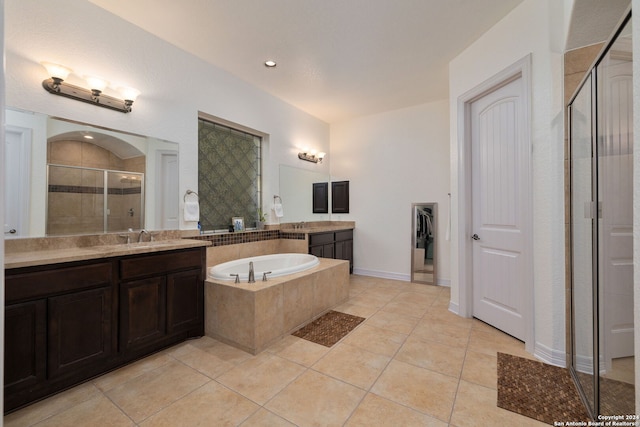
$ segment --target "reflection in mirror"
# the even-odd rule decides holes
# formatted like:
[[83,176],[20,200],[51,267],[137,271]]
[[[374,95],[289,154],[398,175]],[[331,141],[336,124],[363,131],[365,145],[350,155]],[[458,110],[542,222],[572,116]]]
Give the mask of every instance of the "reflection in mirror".
[[48,138],[47,161],[48,170],[46,232],[47,236],[77,234],[91,234],[122,231],[144,228],[144,204],[143,195],[145,164],[145,157],[143,153],[119,138],[96,131],[84,131],[66,132]]
[[[6,146],[5,170],[6,188],[14,190],[6,195],[17,203],[5,204],[5,238],[28,237],[109,232],[120,230],[145,228],[155,230],[179,228],[178,144],[162,140],[65,120],[27,111],[6,109]],[[16,165],[10,169],[6,165]]]
[[633,237],[634,233],[633,204],[634,182],[633,115],[633,59],[631,22],[629,20],[596,69],[597,81],[597,136],[598,146],[597,170],[598,200],[602,207],[598,221],[598,303],[599,365],[599,415],[635,414],[635,397],[634,304],[634,286]]
[[573,320],[572,324],[573,344],[573,371],[588,407],[589,412],[594,413],[597,400],[594,385],[594,377],[597,370],[594,360],[593,287],[593,271],[594,257],[592,245],[593,239],[593,221],[584,208],[590,206],[592,198],[592,117],[591,76],[589,76],[578,95],[570,106],[571,134],[571,216],[572,274],[572,298]]
[[436,231],[437,209],[437,203],[414,203],[412,206],[412,250],[411,282],[421,283],[436,284]]
[[329,214],[313,214],[313,183],[329,182],[329,175],[304,169],[297,168],[285,165],[280,165],[279,170],[279,187],[280,194],[278,194],[282,200],[283,216],[279,219],[281,223],[289,222],[312,221],[323,221],[331,219]]

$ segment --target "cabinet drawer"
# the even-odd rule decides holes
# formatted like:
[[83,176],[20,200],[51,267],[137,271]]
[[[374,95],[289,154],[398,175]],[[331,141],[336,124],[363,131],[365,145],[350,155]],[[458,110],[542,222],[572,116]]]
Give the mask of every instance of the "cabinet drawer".
[[335,240],[337,241],[352,240],[353,238],[353,230],[346,230],[342,231],[337,231],[335,234]]
[[121,279],[124,280],[146,276],[152,276],[162,275],[174,271],[196,268],[201,268],[202,264],[202,253],[200,249],[194,250],[149,255],[145,256],[128,258],[120,261],[120,265]]
[[309,244],[312,245],[319,245],[323,244],[332,243],[334,240],[334,235],[333,231],[328,233],[324,233],[314,234],[309,235]]
[[97,263],[70,267],[65,267],[40,271],[6,275],[6,299],[8,303],[15,301],[40,298],[55,294],[110,285],[112,277],[112,263]]

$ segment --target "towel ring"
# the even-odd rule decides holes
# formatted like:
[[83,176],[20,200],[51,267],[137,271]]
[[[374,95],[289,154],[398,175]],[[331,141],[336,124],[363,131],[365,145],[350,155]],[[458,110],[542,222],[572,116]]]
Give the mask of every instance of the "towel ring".
[[183,201],[186,202],[186,197],[189,195],[193,194],[197,197],[195,198],[199,198],[198,194],[195,192],[191,190],[187,190],[184,196],[183,197]]
[[281,197],[277,195],[272,196],[274,197],[274,204],[275,204],[277,199],[279,199],[281,204],[283,203]]

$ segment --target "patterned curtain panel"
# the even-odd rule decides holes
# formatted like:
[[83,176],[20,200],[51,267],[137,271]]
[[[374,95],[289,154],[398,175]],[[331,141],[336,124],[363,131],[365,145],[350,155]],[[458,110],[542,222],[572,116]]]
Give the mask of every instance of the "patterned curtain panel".
[[261,162],[261,138],[253,135],[200,119],[199,123],[198,188],[200,207],[200,219],[203,230],[212,230],[227,229],[232,223],[232,217],[243,217],[245,227],[254,227],[257,216],[257,210],[260,206]]

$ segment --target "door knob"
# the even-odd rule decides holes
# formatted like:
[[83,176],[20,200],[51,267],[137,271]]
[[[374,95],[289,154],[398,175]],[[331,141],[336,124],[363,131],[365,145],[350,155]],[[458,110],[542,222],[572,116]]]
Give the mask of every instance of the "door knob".
[[16,229],[11,229],[7,232],[4,233],[15,234],[17,232]]
[[476,240],[480,240],[480,238],[477,234],[473,234],[471,237],[472,239],[478,241]]

